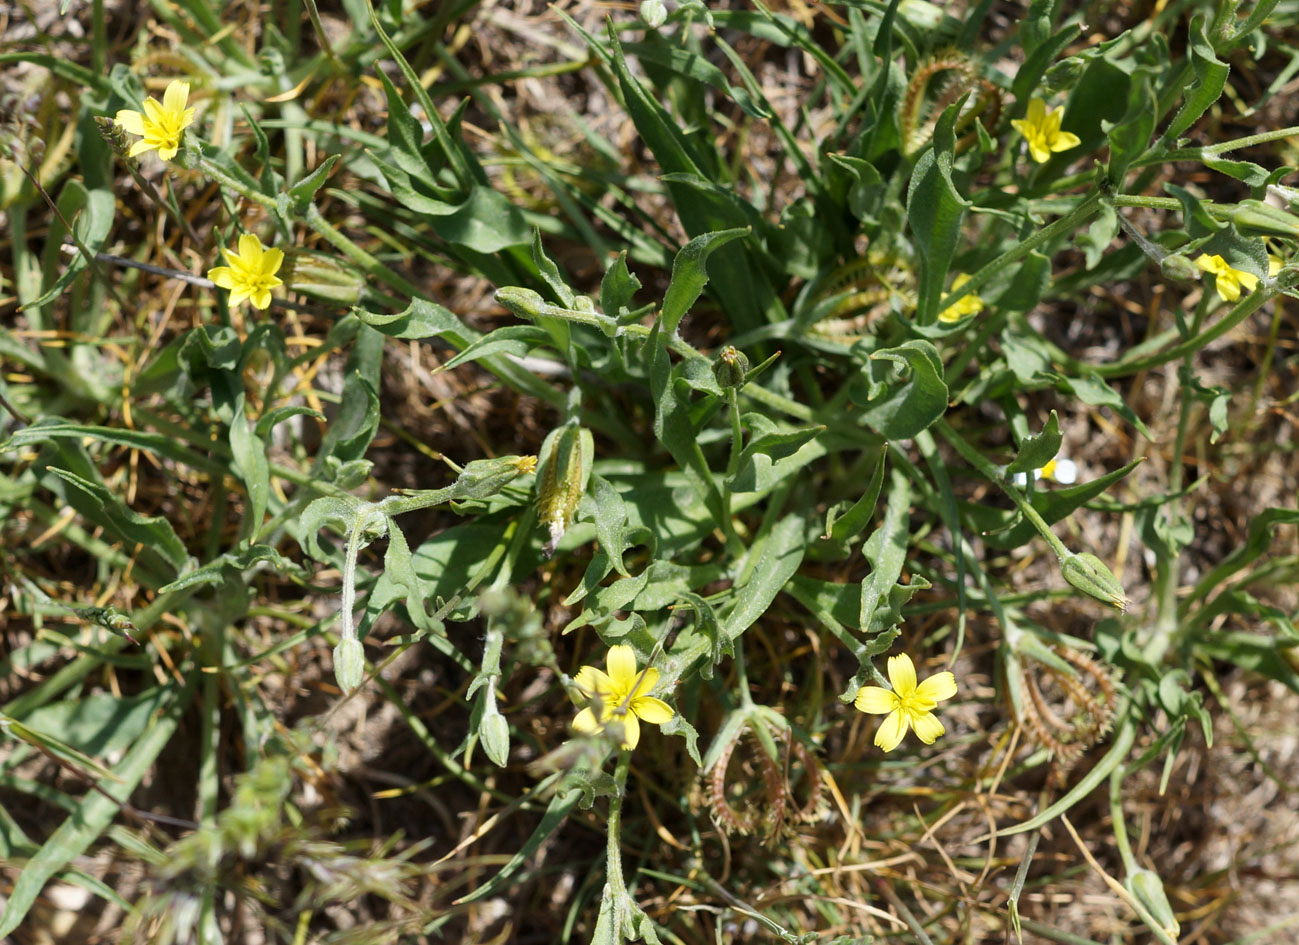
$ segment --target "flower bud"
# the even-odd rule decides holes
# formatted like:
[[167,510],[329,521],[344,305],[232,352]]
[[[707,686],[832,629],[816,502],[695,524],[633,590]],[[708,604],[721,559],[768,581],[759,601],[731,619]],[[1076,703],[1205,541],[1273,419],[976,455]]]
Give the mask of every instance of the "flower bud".
[[1171,282],[1186,284],[1196,282],[1200,274],[1196,266],[1186,257],[1175,254],[1170,254],[1162,259],[1160,266],[1163,276]]
[[363,679],[365,661],[363,644],[354,637],[344,637],[334,649],[333,654],[335,677],[339,686],[345,693],[349,693],[359,687]]
[[732,388],[737,389],[743,386],[745,379],[750,367],[749,361],[744,354],[733,346],[728,345],[720,350],[713,363],[713,372],[718,385],[724,389]]
[[656,29],[663,25],[667,18],[667,10],[663,0],[644,0],[640,5],[640,15],[649,29]]
[[1129,893],[1149,912],[1169,938],[1177,940],[1180,934],[1180,926],[1168,900],[1159,876],[1151,870],[1140,867],[1126,878],[1125,885]]
[[532,456],[505,456],[489,459],[472,461],[465,466],[453,486],[452,500],[487,498],[495,494],[520,475],[532,472],[536,467],[536,458]]
[[1043,78],[1043,89],[1051,94],[1072,88],[1082,75],[1086,65],[1084,61],[1078,57],[1069,57],[1054,64],[1046,72]]
[[1099,558],[1092,554],[1074,554],[1062,559],[1061,566],[1062,574],[1069,584],[1086,594],[1121,611],[1125,611],[1129,603],[1122,586],[1110,570]]
[[285,266],[280,273],[287,288],[317,300],[350,306],[359,302],[364,284],[363,276],[331,255],[302,249],[293,249],[286,252]]
[[479,731],[479,735],[488,758],[496,765],[502,767],[507,763],[509,751],[509,728],[506,719],[495,710],[483,718]]
[[549,434],[541,450],[537,505],[539,522],[548,528],[550,536],[544,547],[547,556],[553,554],[557,544],[573,521],[577,508],[589,482],[594,452],[592,435],[589,430],[572,424],[567,424]]

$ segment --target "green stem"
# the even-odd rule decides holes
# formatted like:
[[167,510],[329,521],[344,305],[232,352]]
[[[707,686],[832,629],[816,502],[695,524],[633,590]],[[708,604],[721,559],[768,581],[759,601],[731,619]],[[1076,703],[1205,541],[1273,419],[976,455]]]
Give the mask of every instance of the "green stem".
[[[1169,500],[1166,513],[1167,535],[1175,535],[1177,522],[1182,518],[1182,504],[1179,496],[1184,478],[1183,457],[1194,399],[1192,386],[1194,350],[1186,352],[1177,374],[1181,400],[1178,423],[1170,464],[1168,482]],[[1154,633],[1145,650],[1146,657],[1157,663],[1165,652],[1177,630],[1177,597],[1181,574],[1179,565],[1180,549],[1174,542],[1167,550],[1168,558],[1158,570],[1158,611]],[[1210,294],[1206,289],[1197,305],[1189,332],[1192,337],[1198,334],[1208,309]]]
[[1008,486],[1000,469],[984,457],[958,434],[945,420],[941,419],[934,426],[947,442],[989,481],[998,486],[1016,505],[1019,510],[1047,542],[1062,561],[1072,556],[1061,540],[1051,531],[1049,526],[1038,512],[1018,489]]
[[1130,876],[1140,868],[1132,851],[1122,808],[1122,784],[1125,776],[1122,767],[1115,769],[1110,778],[1110,801],[1112,820],[1112,828],[1116,844],[1124,865],[1125,872]]
[[630,763],[631,754],[630,750],[620,750],[614,774],[614,790],[610,799],[607,826],[606,880],[615,902],[621,904],[628,896],[622,867],[620,841],[622,809]]
[[1243,298],[1227,315],[1211,327],[1160,353],[1130,360],[1121,360],[1089,369],[1104,377],[1120,376],[1142,372],[1193,353],[1199,350],[1233,329],[1273,297],[1277,291],[1265,282],[1260,285],[1260,289]]
[[967,295],[974,294],[999,272],[1023,258],[1038,247],[1061,235],[1069,232],[1088,220],[1100,210],[1101,192],[1097,190],[1079,203],[1072,211],[1011,248],[976,272],[958,289],[953,289],[948,296],[947,305],[951,306]]

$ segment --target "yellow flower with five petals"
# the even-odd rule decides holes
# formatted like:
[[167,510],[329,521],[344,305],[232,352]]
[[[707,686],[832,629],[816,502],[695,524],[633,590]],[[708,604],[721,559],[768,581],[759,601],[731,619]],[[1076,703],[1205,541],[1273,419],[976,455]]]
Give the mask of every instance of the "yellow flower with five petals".
[[863,687],[856,696],[855,705],[860,711],[870,714],[888,714],[876,733],[874,744],[887,753],[900,744],[909,728],[913,728],[923,744],[931,744],[945,732],[944,725],[932,714],[938,702],[951,698],[958,692],[954,676],[949,670],[938,673],[917,684],[915,667],[909,655],[901,654],[889,658],[887,668],[892,690],[873,686]]
[[210,269],[207,275],[217,286],[231,290],[229,304],[234,307],[247,298],[255,308],[264,309],[269,306],[271,299],[270,289],[284,284],[275,274],[283,263],[284,253],[278,248],[265,249],[256,235],[244,234],[239,237],[239,252],[228,250],[222,251],[229,265]]
[[126,109],[117,111],[114,121],[116,125],[131,134],[141,136],[141,140],[134,143],[127,156],[134,157],[151,150],[156,150],[160,159],[170,161],[178,153],[183,130],[194,120],[195,108],[187,107],[189,83],[173,79],[165,89],[162,103],[150,96],[143,104],[143,112]]
[[1233,268],[1219,255],[1201,254],[1195,261],[1195,265],[1203,271],[1214,275],[1215,287],[1219,295],[1227,301],[1234,302],[1240,298],[1242,287],[1250,293],[1258,286],[1259,278],[1251,273]]
[[622,749],[634,749],[639,741],[641,720],[658,726],[667,722],[674,716],[674,710],[665,702],[647,694],[659,682],[659,671],[652,666],[638,672],[635,653],[629,645],[617,645],[610,649],[606,659],[607,672],[591,666],[584,666],[577,674],[574,681],[590,704],[579,712],[573,722],[573,728],[581,734],[591,734],[601,731],[612,721],[621,722],[623,738]]
[[1050,159],[1052,152],[1063,152],[1078,146],[1081,142],[1077,135],[1061,130],[1062,112],[1055,110],[1048,110],[1043,99],[1031,99],[1024,119],[1014,119],[1010,124],[1026,138],[1031,158],[1038,163],[1044,163]]

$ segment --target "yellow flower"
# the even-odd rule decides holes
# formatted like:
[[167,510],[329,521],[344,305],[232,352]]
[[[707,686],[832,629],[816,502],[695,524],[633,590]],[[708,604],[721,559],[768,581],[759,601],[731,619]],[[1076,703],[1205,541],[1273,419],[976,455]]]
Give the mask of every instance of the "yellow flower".
[[1195,261],[1195,265],[1203,271],[1215,275],[1215,289],[1224,300],[1235,302],[1240,298],[1242,285],[1247,291],[1253,292],[1260,280],[1254,274],[1233,268],[1226,263],[1222,256],[1202,254]]
[[874,744],[888,753],[900,744],[910,726],[924,744],[931,744],[945,732],[944,725],[932,714],[938,702],[953,697],[957,691],[954,674],[946,671],[935,674],[917,685],[915,667],[909,656],[902,654],[889,658],[887,667],[892,690],[874,686],[862,687],[855,700],[855,707],[868,714],[888,714],[876,733]]
[[1030,154],[1033,160],[1039,163],[1048,161],[1052,152],[1063,152],[1078,146],[1082,142],[1074,133],[1061,131],[1062,113],[1054,110],[1048,111],[1043,100],[1034,98],[1029,104],[1025,118],[1012,120],[1011,125],[1023,135],[1027,142]]
[[283,263],[284,253],[278,248],[265,249],[256,235],[244,234],[239,238],[239,253],[223,249],[223,254],[229,265],[210,269],[207,275],[217,286],[231,290],[229,304],[234,307],[247,298],[255,308],[264,309],[269,306],[271,299],[270,289],[284,284],[275,274]]
[[128,156],[133,157],[151,150],[156,150],[160,159],[168,162],[178,153],[183,129],[193,122],[195,108],[186,108],[189,91],[189,83],[173,79],[165,90],[162,103],[151,97],[145,100],[143,113],[129,109],[118,110],[114,123],[130,134],[143,136],[129,149]]
[[631,646],[619,645],[610,649],[607,658],[607,673],[591,666],[584,666],[575,677],[575,684],[592,704],[581,710],[573,721],[573,728],[579,733],[590,734],[603,730],[609,722],[616,719],[623,726],[623,749],[635,749],[640,737],[639,719],[658,726],[673,718],[674,710],[663,701],[647,694],[659,681],[659,672],[651,666],[638,673],[635,654]]
[[1279,256],[1270,253],[1268,254],[1269,270],[1269,278],[1274,278],[1280,271],[1284,267],[1285,263]]
[[[966,295],[941,311],[938,316],[940,322],[953,323],[967,316],[975,315],[983,310],[984,304],[981,298],[974,293]],[[957,275],[953,282],[952,289],[953,293],[961,287],[972,278],[968,274],[962,273]],[[947,298],[947,292],[943,297]]]

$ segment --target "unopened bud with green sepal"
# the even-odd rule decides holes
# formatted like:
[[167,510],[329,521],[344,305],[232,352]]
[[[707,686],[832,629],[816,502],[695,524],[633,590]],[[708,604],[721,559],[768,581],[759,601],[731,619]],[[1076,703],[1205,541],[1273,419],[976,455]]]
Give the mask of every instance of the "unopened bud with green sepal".
[[1130,894],[1146,909],[1170,939],[1177,940],[1180,934],[1180,925],[1168,900],[1160,877],[1154,871],[1144,868],[1139,868],[1131,873],[1125,880],[1125,886]]
[[713,372],[718,385],[724,389],[742,387],[750,368],[750,362],[744,354],[733,346],[727,345],[718,353],[713,363]]
[[338,685],[345,693],[349,693],[359,687],[364,677],[365,660],[363,644],[354,637],[344,637],[334,649],[333,654],[335,676]]
[[479,733],[485,752],[490,760],[498,766],[502,767],[508,762],[509,748],[509,727],[505,718],[494,710],[486,715],[482,722]]
[[589,484],[594,453],[592,434],[589,429],[570,423],[551,432],[543,443],[539,456],[539,469],[537,479],[537,509],[539,522],[549,530],[549,539],[544,546],[547,556],[553,554],[558,542],[573,523],[579,503]]
[[1061,559],[1061,569],[1064,577],[1069,584],[1091,597],[1123,611],[1127,608],[1129,601],[1121,584],[1110,569],[1096,556],[1089,553],[1083,554],[1072,554]]
[[1192,261],[1183,256],[1175,254],[1171,254],[1161,259],[1160,266],[1163,277],[1175,283],[1188,284],[1197,281],[1201,274],[1199,270]]
[[364,279],[360,273],[335,256],[303,249],[294,249],[286,252],[285,265],[280,274],[287,288],[317,300],[350,306],[359,303],[364,285]]

